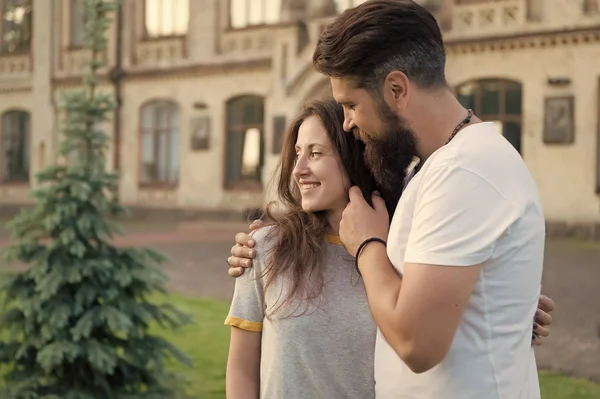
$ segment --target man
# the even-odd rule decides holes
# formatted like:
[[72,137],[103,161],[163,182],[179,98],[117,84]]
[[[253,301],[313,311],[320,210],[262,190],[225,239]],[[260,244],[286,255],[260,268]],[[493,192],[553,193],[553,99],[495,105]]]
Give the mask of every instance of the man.
[[[349,253],[355,255],[366,289],[371,311],[379,329],[375,355],[376,397],[381,398],[539,399],[540,395],[535,359],[530,338],[547,335],[548,315],[540,311],[532,326],[539,295],[545,238],[545,222],[537,188],[521,157],[490,123],[483,123],[459,104],[445,81],[445,52],[439,27],[431,14],[411,0],[371,0],[342,14],[321,36],[313,57],[315,68],[330,77],[334,98],[345,107],[345,131],[357,130],[367,147],[365,156],[382,189],[392,189],[401,184],[407,153],[417,155],[421,161],[404,191],[390,226],[384,202],[375,193],[371,209],[356,187],[350,190],[350,200],[340,224],[340,237]],[[239,233],[230,260],[230,275],[237,275],[243,257],[251,257],[242,250],[249,237]],[[547,306],[549,312],[554,304],[542,297]]]

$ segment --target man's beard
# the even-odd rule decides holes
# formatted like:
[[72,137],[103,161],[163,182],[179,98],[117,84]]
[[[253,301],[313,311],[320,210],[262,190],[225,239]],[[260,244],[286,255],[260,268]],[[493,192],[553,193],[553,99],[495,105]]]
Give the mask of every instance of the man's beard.
[[406,122],[389,108],[386,103],[379,105],[384,131],[374,135],[370,134],[360,133],[361,139],[365,144],[365,161],[382,192],[383,196],[386,201],[392,200],[397,202],[401,195],[408,168],[413,161],[417,154],[416,145],[416,139],[413,131],[406,126]]

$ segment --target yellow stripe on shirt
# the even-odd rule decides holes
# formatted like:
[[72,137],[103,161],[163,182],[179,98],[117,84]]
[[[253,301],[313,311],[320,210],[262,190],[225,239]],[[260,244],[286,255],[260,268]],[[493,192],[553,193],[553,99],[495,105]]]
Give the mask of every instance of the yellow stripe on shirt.
[[263,323],[261,322],[253,322],[242,319],[238,317],[228,316],[223,324],[228,325],[248,331],[257,332],[261,332]]
[[329,243],[338,245],[343,246],[343,244],[339,236],[337,235],[325,235],[324,240]]

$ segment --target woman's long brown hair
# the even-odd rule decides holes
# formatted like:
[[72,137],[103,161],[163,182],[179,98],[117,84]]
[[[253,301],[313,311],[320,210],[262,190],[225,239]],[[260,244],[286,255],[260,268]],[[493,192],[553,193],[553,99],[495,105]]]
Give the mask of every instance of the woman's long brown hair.
[[[281,160],[278,167],[276,185],[279,202],[272,202],[266,208],[266,213],[273,227],[268,234],[268,238],[274,242],[274,246],[266,258],[265,272],[266,282],[265,293],[276,279],[285,278],[288,284],[284,295],[266,316],[271,316],[284,305],[293,303],[296,307],[320,297],[323,286],[323,278],[320,268],[325,237],[328,226],[326,212],[307,212],[302,209],[299,189],[292,176],[296,157],[295,145],[300,127],[306,118],[314,115],[319,119],[326,131],[331,142],[352,185],[356,185],[361,189],[366,200],[370,205],[372,192],[376,190],[380,191],[385,201],[391,218],[401,192],[401,187],[396,194],[381,192],[364,161],[364,144],[354,135],[343,130],[344,115],[342,106],[332,99],[318,101],[312,101],[306,104],[300,115],[291,123],[285,135],[282,146]],[[272,208],[281,204],[285,209],[284,213],[278,215]],[[296,311],[292,310],[295,315],[299,315]]]

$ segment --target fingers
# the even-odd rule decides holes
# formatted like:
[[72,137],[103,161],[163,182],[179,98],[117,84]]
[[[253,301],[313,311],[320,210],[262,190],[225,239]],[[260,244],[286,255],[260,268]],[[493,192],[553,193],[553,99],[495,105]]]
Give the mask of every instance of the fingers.
[[243,270],[239,271],[239,269],[247,268],[252,266],[252,259],[256,256],[256,251],[252,247],[256,244],[253,238],[249,235],[245,233],[237,233],[235,239],[237,244],[232,247],[230,252],[232,256],[228,258],[229,269],[228,274],[233,277],[238,277],[243,274]]
[[357,201],[361,199],[364,201],[364,198],[360,189],[356,186],[352,186],[349,190],[349,198],[351,202],[353,201]]
[[547,296],[543,295],[540,295],[538,306],[538,308],[542,310],[547,313],[549,313],[555,310],[555,304],[553,300]]
[[236,234],[235,239],[237,245],[250,247],[250,248],[254,246],[255,242],[250,235],[242,232]]
[[536,323],[544,327],[546,327],[552,324],[552,316],[545,312],[540,309],[539,308],[536,312],[534,320]]
[[374,192],[372,195],[372,199],[373,207],[376,211],[385,211],[387,214],[387,210],[385,202],[378,192]]
[[534,323],[533,329],[534,335],[535,335],[539,337],[548,337],[550,333],[550,329],[546,327],[542,326],[537,323]]
[[250,260],[255,258],[256,254],[256,250],[238,245],[235,245],[231,248],[231,252],[232,258],[229,259],[233,259],[238,258],[243,259]]
[[535,335],[533,337],[532,343],[533,345],[538,347],[542,345],[543,344],[543,340],[539,336]]
[[258,219],[252,222],[249,227],[251,232],[263,226],[264,224],[264,222],[262,220]]
[[242,267],[230,267],[228,270],[228,275],[236,278],[241,276],[244,272],[244,268]]

